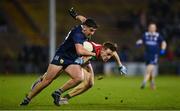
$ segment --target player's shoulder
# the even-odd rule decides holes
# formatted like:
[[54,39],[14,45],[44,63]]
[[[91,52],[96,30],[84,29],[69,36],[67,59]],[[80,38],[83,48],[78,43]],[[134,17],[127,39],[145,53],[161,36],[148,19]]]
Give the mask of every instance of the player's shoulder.
[[82,26],[81,25],[77,25],[73,27],[72,31],[77,32],[82,32]]
[[[159,37],[161,34],[158,32],[154,32],[153,34],[154,36]],[[153,35],[149,32],[144,32],[144,34],[142,35],[146,36]]]
[[75,25],[71,31],[73,36],[82,36],[83,38],[84,34],[82,33],[82,29],[81,25],[77,25],[76,27]]

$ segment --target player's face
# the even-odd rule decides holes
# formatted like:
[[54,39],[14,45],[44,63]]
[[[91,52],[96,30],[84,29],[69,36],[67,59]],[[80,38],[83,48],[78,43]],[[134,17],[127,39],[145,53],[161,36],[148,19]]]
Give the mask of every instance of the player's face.
[[151,32],[151,33],[156,32],[157,28],[155,24],[150,24],[148,28],[148,31]]
[[100,55],[102,60],[105,62],[109,60],[113,55],[113,51],[108,48],[102,48]]
[[91,27],[85,26],[84,25],[83,32],[86,36],[86,37],[90,37],[95,33],[96,29]]

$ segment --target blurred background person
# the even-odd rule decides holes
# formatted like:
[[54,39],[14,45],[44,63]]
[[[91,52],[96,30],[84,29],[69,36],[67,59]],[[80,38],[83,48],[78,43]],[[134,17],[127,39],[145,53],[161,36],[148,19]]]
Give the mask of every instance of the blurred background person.
[[147,81],[150,80],[150,87],[153,89],[155,89],[155,84],[154,77],[155,79],[154,70],[156,64],[157,66],[159,56],[160,55],[158,54],[163,55],[165,54],[166,46],[167,46],[166,42],[160,34],[161,33],[157,32],[156,33],[157,27],[155,23],[150,23],[148,27],[148,31],[144,33],[141,39],[137,40],[136,45],[139,46],[142,44],[144,44],[145,48],[145,55],[146,69],[146,73],[145,73],[143,82],[141,86],[141,89],[144,89]]

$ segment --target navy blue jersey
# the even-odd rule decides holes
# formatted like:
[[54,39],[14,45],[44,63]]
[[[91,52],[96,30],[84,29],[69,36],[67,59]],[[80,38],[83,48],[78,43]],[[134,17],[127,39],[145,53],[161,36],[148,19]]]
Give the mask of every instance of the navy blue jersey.
[[145,46],[145,55],[146,63],[149,64],[157,64],[159,51],[160,49],[161,44],[164,40],[163,38],[159,33],[155,32],[155,33],[146,32],[143,34],[142,41],[143,39],[143,43]]
[[145,32],[143,35],[142,39],[145,46],[145,50],[147,54],[154,55],[159,53],[160,48],[162,41],[164,41],[163,37],[158,33],[156,32],[157,33],[153,33]]
[[83,44],[83,42],[87,40],[87,39],[83,32],[82,31],[82,26],[80,25],[78,26],[76,26],[69,32],[64,41],[58,48],[56,51],[56,53],[51,63],[53,64],[60,65],[67,64],[65,65],[74,64],[75,59],[79,56],[78,55],[75,48],[75,44]]

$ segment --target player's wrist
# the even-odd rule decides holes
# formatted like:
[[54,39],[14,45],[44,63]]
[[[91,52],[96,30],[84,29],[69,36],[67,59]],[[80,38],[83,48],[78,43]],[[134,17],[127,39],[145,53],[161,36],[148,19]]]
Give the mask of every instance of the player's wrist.
[[119,63],[118,67],[122,67],[124,65],[120,64]]
[[75,11],[73,7],[72,8],[68,10],[69,14],[75,19],[78,19],[76,18],[78,15],[76,11]]
[[165,53],[165,49],[161,49],[160,52],[161,55],[164,55]]

